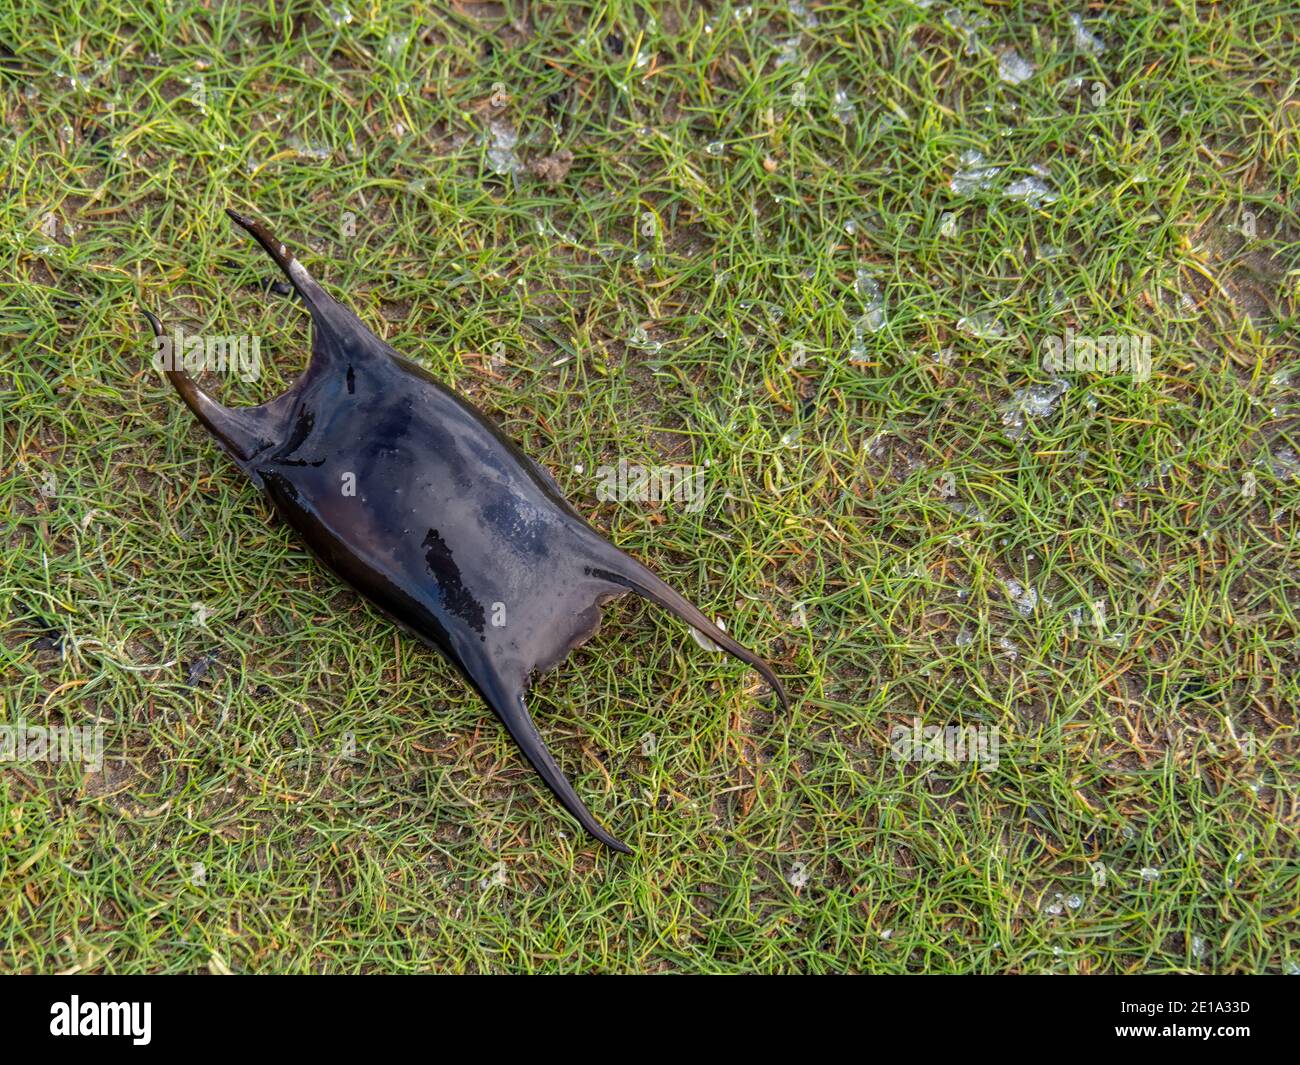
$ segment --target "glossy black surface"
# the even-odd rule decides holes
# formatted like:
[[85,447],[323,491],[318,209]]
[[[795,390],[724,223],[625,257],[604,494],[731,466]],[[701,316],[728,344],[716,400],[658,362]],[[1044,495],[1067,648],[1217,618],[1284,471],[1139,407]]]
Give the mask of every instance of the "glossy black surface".
[[[552,667],[598,628],[601,602],[630,590],[662,605],[706,635],[718,646],[757,669],[786,704],[785,692],[769,667],[636,561],[606,541],[566,503],[549,474],[521,452],[483,414],[371,333],[354,314],[331,298],[259,223],[230,212],[282,267],[313,315],[313,346],[309,368],[288,392],[255,408],[227,409],[210,398],[180,369],[167,375],[195,414],[327,567],[411,633],[443,652],[490,705],[552,791],[590,834],[613,849],[627,851],[585,808],[547,750],[527,712],[524,697],[532,673]],[[163,326],[149,314],[157,336]]]

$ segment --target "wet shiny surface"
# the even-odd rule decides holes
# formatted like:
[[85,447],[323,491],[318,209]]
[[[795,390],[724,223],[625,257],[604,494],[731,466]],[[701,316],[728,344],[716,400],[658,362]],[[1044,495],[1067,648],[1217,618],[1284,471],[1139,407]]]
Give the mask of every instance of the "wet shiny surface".
[[565,502],[551,478],[470,404],[376,337],[350,311],[333,301],[259,224],[232,214],[285,270],[313,316],[313,349],[309,369],[288,392],[258,407],[231,411],[216,404],[179,371],[168,374],[193,411],[327,567],[411,633],[443,652],[494,709],[546,783],[589,833],[610,847],[626,851],[588,812],[547,751],[524,706],[530,674],[553,666],[594,632],[600,621],[599,603],[630,590],[656,601],[702,631],[719,646],[759,669],[785,703],[785,695],[771,670],[641,565],[606,541]]
[[[597,598],[627,590],[592,574],[608,563],[607,546],[585,523],[565,509],[554,492],[483,417],[413,365],[394,355],[350,362],[344,374],[321,375],[301,395],[291,416],[289,441],[256,454],[249,463],[279,511],[329,567],[412,630],[440,648],[474,680],[486,661],[513,683],[522,683],[533,669],[555,663],[597,620],[589,611]],[[350,370],[355,382],[352,392],[340,385]]]

